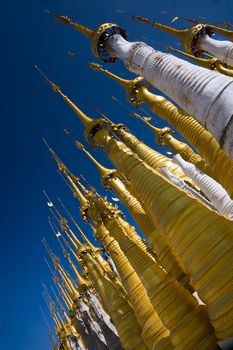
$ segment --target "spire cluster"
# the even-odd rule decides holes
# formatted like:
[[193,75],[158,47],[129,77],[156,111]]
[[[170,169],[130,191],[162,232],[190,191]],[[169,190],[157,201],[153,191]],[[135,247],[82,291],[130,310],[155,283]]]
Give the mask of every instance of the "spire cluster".
[[[123,60],[127,68],[138,75],[135,79],[127,80],[112,73],[97,63],[90,63],[91,68],[115,80],[125,90],[128,101],[139,109],[144,102],[151,110],[151,116],[144,116],[139,113],[130,113],[153,132],[157,146],[168,148],[172,158],[150,147],[130,131],[124,123],[117,124],[101,113],[98,119],[88,116],[54,83],[36,65],[35,67],[50,85],[55,93],[59,94],[83,124],[86,142],[91,146],[99,147],[105,151],[113,165],[111,169],[107,168],[78,140],[72,136],[73,143],[98,170],[104,189],[114,192],[116,202],[120,201],[132,217],[137,227],[133,227],[127,220],[123,210],[81,180],[81,175],[74,174],[48,144],[44,141],[58,169],[80,206],[80,216],[85,223],[84,229],[59,197],[54,203],[45,192],[50,213],[49,224],[60,246],[62,259],[54,253],[46,239],[42,241],[51,261],[45,260],[57,290],[43,285],[43,296],[55,325],[55,334],[42,309],[41,310],[54,349],[98,349],[153,350],[166,349],[187,350],[220,349],[219,342],[233,338],[233,242],[232,238],[233,198],[233,104],[231,96],[233,89],[231,53],[233,45],[230,41],[225,44],[212,38],[214,31],[226,36],[231,40],[233,36],[231,30],[192,21],[193,27],[181,30],[138,16],[137,20],[176,36],[182,43],[186,52],[178,51],[167,45],[168,50],[181,55],[183,59],[154,49],[142,42],[129,42],[123,29],[116,24],[104,23],[94,30],[75,22],[66,16],[58,16],[60,22],[71,26],[91,40],[93,54],[106,62],[113,62],[116,58]],[[153,125],[154,114],[170,125],[161,129]],[[147,82],[162,92],[168,97],[152,93]],[[98,244],[94,244],[87,234],[90,229]],[[176,138],[173,129],[180,133]],[[196,65],[189,62],[185,58],[192,60]]]

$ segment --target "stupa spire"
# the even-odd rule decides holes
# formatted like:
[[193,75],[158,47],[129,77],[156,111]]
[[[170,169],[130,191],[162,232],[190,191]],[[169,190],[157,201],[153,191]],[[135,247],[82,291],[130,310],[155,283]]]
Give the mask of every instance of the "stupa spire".
[[69,170],[59,158],[53,150],[53,149],[49,147],[48,143],[44,140],[45,144],[47,145],[48,149],[56,163],[60,172],[65,176],[71,185],[74,191],[74,193],[79,199],[80,203],[82,203],[82,205],[86,205],[87,203],[87,201],[84,195],[83,194],[76,185],[74,179],[73,180],[73,175]]
[[93,54],[97,57],[102,59],[106,62],[114,62],[115,58],[110,57],[107,52],[105,47],[105,43],[107,39],[111,38],[113,35],[118,34],[125,38],[126,36],[125,30],[115,24],[111,23],[104,23],[99,26],[94,30],[91,29],[85,26],[73,21],[67,16],[61,16],[56,17],[61,23],[66,24],[71,26],[78,31],[88,37],[91,41],[91,45]]
[[199,36],[204,34],[200,32],[202,31],[206,31],[206,33],[210,34],[212,33],[209,26],[202,24],[197,24],[191,27],[192,28],[181,29],[181,30],[174,28],[174,27],[159,23],[160,22],[155,22],[147,18],[145,18],[141,16],[137,16],[137,21],[149,24],[154,27],[170,34],[176,37],[180,40],[184,47],[187,52],[194,54],[198,54],[198,50],[196,50],[194,43],[195,42],[196,43]]
[[86,243],[93,251],[94,252],[98,250],[91,242],[87,237],[81,228],[77,223],[73,216],[71,214],[68,210],[63,203],[59,197],[58,200],[63,208],[66,212],[71,220],[74,224],[79,232],[82,238]]
[[70,25],[71,26],[75,29],[81,33],[85,35],[91,39],[94,33],[94,31],[86,26],[80,24],[76,22],[73,22],[71,18],[67,16],[61,15],[62,16],[58,16],[57,18],[61,23]]
[[55,303],[52,299],[47,288],[45,284],[42,284],[43,290],[44,295],[51,310],[56,314],[57,318],[58,319],[61,326],[62,327],[63,327],[65,323],[60,314]]
[[198,167],[200,170],[206,173],[211,176],[213,176],[213,175],[207,163],[197,154],[192,150],[192,148],[185,143],[180,141],[176,139],[173,135],[174,132],[168,127],[160,128],[156,127],[153,125],[147,120],[137,113],[132,112],[132,115],[139,119],[151,129],[155,136],[157,143],[161,146],[165,145],[169,147],[171,147],[170,148],[174,154],[179,154],[183,157],[182,158]]
[[78,289],[79,287],[81,291],[83,287],[88,289],[88,286],[89,282],[85,279],[82,276],[79,272],[77,268],[73,262],[71,258],[69,253],[67,251],[59,239],[60,244],[61,244],[64,256],[65,256],[73,270],[78,282]]
[[[121,85],[124,89],[127,95],[129,100],[131,99],[129,98],[134,98],[134,102],[136,105],[135,95],[134,90],[137,89],[137,85],[141,85],[139,84],[142,83],[143,78],[142,77],[138,77],[134,79],[130,80],[125,79],[117,75],[106,69],[104,69],[102,65],[95,63],[90,63],[89,66],[94,70],[100,72],[114,80]],[[139,101],[136,102],[140,103]]]
[[54,334],[51,327],[50,326],[43,310],[41,306],[39,306],[39,308],[45,323],[47,327],[49,332],[49,336],[51,340],[53,347],[55,350],[58,347]]
[[[105,310],[111,317],[118,332],[121,343],[124,349],[140,349],[146,350],[147,348],[143,341],[141,334],[141,330],[138,323],[134,312],[128,300],[127,294],[115,274],[111,273],[111,278],[96,258],[94,258],[92,254],[88,253],[84,257],[84,261],[88,269],[89,275],[95,286],[98,295]],[[124,314],[124,319],[122,323],[122,314]]]
[[73,298],[77,299],[79,298],[79,294],[70,277],[67,272],[61,265],[59,260],[54,254],[51,250],[48,244],[45,239],[43,239],[43,243],[53,262],[55,268],[59,273],[66,287],[69,291]]
[[92,122],[92,119],[83,112],[62,92],[59,86],[54,83],[40,70],[38,66],[35,65],[35,67],[45,79],[51,86],[54,92],[55,92],[61,95],[64,100],[71,108],[75,113],[81,121],[86,127]]
[[58,280],[57,282],[55,282],[56,285],[58,289],[59,293],[63,300],[68,310],[71,310],[73,306],[72,300],[68,294],[65,289],[59,282]]
[[137,20],[140,22],[149,24],[152,26],[162,30],[166,32],[179,38],[179,39],[183,39],[185,32],[181,30],[179,30],[173,27],[159,23],[160,22],[155,22],[147,18],[140,16],[136,16]]
[[184,57],[190,59],[194,62],[198,64],[203,67],[208,69],[217,71],[221,73],[232,77],[233,75],[233,69],[227,67],[225,63],[221,62],[220,60],[215,57],[214,57],[207,55],[206,54],[207,57],[205,58],[197,57],[193,55],[188,53],[181,50],[176,49],[171,46],[166,46],[166,49],[175,52]]
[[45,292],[44,288],[43,287],[42,295],[46,304],[51,315],[53,320],[54,320],[57,330],[61,328],[62,326],[62,324],[61,324],[59,319],[58,318],[56,313],[56,309],[53,308],[55,307],[51,307],[50,302],[48,298],[46,293]]
[[104,69],[102,65],[95,63],[91,62],[89,65],[92,69],[103,73],[104,74],[110,77],[114,80],[118,82],[125,90],[129,91],[132,87],[132,85],[133,85],[142,80],[144,79],[142,77],[138,77],[132,80],[125,79],[115,74],[108,70]]
[[[228,192],[231,197],[233,196],[233,184],[232,180],[233,164],[232,160],[229,157],[221,148],[219,144],[212,134],[205,129],[201,124],[189,115],[162,96],[155,94],[153,94],[140,82],[132,86],[129,101],[139,106],[141,102],[145,102],[155,114],[168,122],[195,148],[196,148],[201,157],[206,160],[212,173],[213,178],[217,180]],[[221,163],[221,167],[217,165]]]
[[101,176],[105,178],[106,177],[110,176],[113,172],[115,172],[117,171],[113,169],[109,169],[100,164],[85,148],[80,142],[76,141],[75,140],[75,144],[79,150],[83,151],[86,155],[94,164],[97,168]]

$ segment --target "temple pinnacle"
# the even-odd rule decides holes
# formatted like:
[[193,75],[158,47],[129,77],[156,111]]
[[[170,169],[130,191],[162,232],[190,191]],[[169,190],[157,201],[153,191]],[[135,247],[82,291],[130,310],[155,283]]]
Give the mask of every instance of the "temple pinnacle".
[[61,15],[56,18],[61,22],[61,23],[70,25],[78,31],[82,33],[91,39],[94,33],[94,31],[86,26],[84,26],[75,22],[73,22],[71,18],[67,16],[63,15]]
[[54,92],[58,93],[62,96],[64,100],[73,110],[80,120],[81,120],[85,127],[86,127],[92,122],[92,118],[91,118],[84,113],[61,91],[60,87],[51,81],[42,71],[37,65],[33,65],[51,86]]
[[112,169],[108,169],[106,168],[97,161],[85,148],[80,142],[76,141],[75,144],[79,150],[83,151],[86,155],[96,166],[98,170],[102,177],[104,177],[104,178],[111,175],[112,173],[116,171],[117,170]]
[[106,75],[114,80],[120,84],[125,90],[129,97],[129,99],[134,99],[135,101],[135,91],[137,88],[138,84],[142,83],[143,77],[138,77],[134,79],[130,80],[125,79],[120,77],[115,74],[114,74],[108,70],[104,69],[100,64],[94,63],[90,63],[89,65],[93,70],[98,71]]
[[114,62],[115,58],[109,56],[105,48],[105,44],[108,39],[112,36],[119,33],[122,37],[126,38],[126,34],[124,30],[119,26],[115,24],[111,23],[104,23],[99,26],[94,30],[91,29],[76,22],[74,22],[67,16],[62,15],[57,17],[57,18],[61,23],[70,25],[75,29],[86,36],[91,40],[91,45],[93,53],[96,57],[100,58],[106,62]]
[[199,38],[205,34],[212,35],[212,31],[210,27],[210,26],[202,24],[197,24],[193,26],[190,28],[179,30],[173,27],[169,26],[156,22],[152,21],[147,18],[141,17],[142,16],[137,16],[137,20],[140,22],[147,23],[156,28],[166,32],[172,35],[177,37],[180,40],[184,47],[186,52],[190,53],[194,55],[200,55],[201,51],[196,48],[196,44]]

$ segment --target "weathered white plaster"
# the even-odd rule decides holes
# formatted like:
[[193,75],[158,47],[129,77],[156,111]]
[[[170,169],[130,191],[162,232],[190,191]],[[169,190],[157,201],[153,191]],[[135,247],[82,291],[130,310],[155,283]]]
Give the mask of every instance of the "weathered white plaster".
[[216,40],[212,38],[208,35],[205,35],[205,36],[199,39],[197,44],[197,48],[208,52],[221,61],[225,62],[228,66],[233,66],[233,42],[229,41],[224,41]]
[[213,179],[207,175],[203,173],[192,164],[187,162],[178,154],[173,157],[174,163],[180,166],[186,175],[190,177],[198,186],[209,199],[218,212],[232,220],[233,218],[233,202],[224,188],[217,182]]
[[159,52],[142,42],[129,43],[121,35],[117,34],[109,38],[105,48],[110,56],[117,57],[123,60],[130,71],[142,76],[154,86],[160,90],[174,101],[184,110],[196,119],[208,130],[212,133],[219,142],[222,148],[224,148],[233,159],[233,80],[232,78],[195,65],[187,61],[178,58],[170,54]]
[[213,205],[203,197],[200,193],[196,191],[186,183],[178,177],[171,173],[168,168],[164,167],[161,167],[161,170],[164,175],[173,183],[180,188],[188,192],[194,197],[199,199],[200,200],[212,209],[214,209]]

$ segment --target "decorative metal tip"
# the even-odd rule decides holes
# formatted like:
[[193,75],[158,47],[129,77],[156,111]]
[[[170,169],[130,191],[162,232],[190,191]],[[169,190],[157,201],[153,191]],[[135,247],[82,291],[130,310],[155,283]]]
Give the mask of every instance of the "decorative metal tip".
[[147,18],[140,16],[136,16],[136,17],[139,22],[146,23],[150,23],[151,21]]
[[68,24],[72,23],[72,22],[71,18],[66,15],[60,15],[55,18],[60,22],[64,24]]
[[63,129],[64,133],[68,135],[70,135],[70,133],[67,129]]
[[35,69],[44,77],[45,81],[49,83],[55,92],[59,92],[60,91],[60,87],[51,81],[41,69],[36,65],[34,65]]
[[140,114],[139,116],[139,114],[134,112],[130,112],[130,115],[134,116],[135,118],[140,119],[142,118]]
[[92,62],[90,63],[89,64],[90,68],[95,69],[93,70],[99,71],[104,68],[103,67],[103,66],[97,63]]
[[169,45],[165,45],[164,48],[167,50],[174,50],[174,48],[173,47]]
[[76,147],[80,150],[84,150],[85,149],[83,145],[78,141],[75,141],[75,143]]

